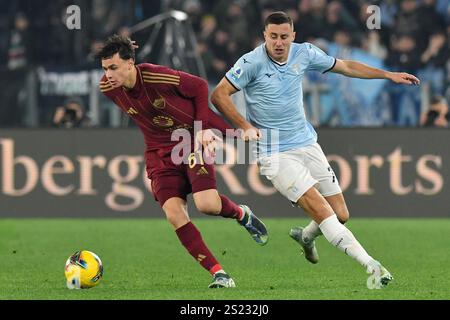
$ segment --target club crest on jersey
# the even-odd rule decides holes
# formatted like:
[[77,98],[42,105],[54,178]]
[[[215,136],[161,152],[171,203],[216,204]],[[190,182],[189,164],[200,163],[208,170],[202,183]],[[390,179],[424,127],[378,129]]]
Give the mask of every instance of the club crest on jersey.
[[235,78],[239,79],[242,75],[244,71],[243,71],[241,67],[237,66],[233,68],[232,74]]
[[152,102],[153,106],[157,109],[164,109],[166,107],[166,103],[165,99],[161,97],[162,98],[156,99]]

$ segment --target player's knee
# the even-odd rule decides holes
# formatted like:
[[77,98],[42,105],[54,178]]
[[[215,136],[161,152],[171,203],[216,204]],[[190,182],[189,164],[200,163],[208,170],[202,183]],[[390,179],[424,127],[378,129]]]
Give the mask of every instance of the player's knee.
[[208,200],[204,200],[195,202],[195,204],[198,210],[199,211],[204,214],[209,215],[217,215],[220,213],[221,209],[221,204],[216,201],[210,199]]

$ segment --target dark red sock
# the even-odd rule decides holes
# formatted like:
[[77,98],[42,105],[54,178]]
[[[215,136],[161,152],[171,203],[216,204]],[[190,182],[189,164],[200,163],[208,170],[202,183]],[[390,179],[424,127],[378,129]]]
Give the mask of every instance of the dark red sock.
[[222,209],[219,215],[225,218],[230,218],[234,219],[241,220],[243,213],[240,207],[228,198],[226,196],[220,195],[220,196],[222,203]]
[[176,233],[179,239],[182,244],[188,251],[201,265],[204,268],[212,274],[212,275],[219,270],[222,269],[220,265],[213,255],[209,250],[203,240],[201,235],[199,231],[192,222],[190,222],[176,230]]

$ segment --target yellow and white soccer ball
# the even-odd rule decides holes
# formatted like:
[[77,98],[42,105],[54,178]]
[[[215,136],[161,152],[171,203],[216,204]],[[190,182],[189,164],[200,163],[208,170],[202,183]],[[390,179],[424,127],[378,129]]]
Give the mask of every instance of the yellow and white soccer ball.
[[103,266],[101,261],[99,257],[94,253],[86,250],[76,252],[67,259],[65,266],[65,275],[67,282],[67,287],[70,289],[86,289],[94,287],[98,285],[103,275]]

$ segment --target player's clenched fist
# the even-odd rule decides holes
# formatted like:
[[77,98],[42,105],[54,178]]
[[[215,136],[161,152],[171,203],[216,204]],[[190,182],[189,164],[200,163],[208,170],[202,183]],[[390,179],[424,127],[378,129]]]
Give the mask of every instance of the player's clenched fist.
[[218,147],[218,142],[222,142],[222,138],[217,135],[210,129],[205,129],[207,130],[201,130],[197,132],[195,140],[195,146],[194,151],[197,151],[200,147],[201,144],[206,151],[206,155],[215,157],[215,152]]
[[245,141],[256,141],[261,139],[262,135],[261,130],[254,127],[250,127],[246,129],[239,129],[240,133],[240,137]]

